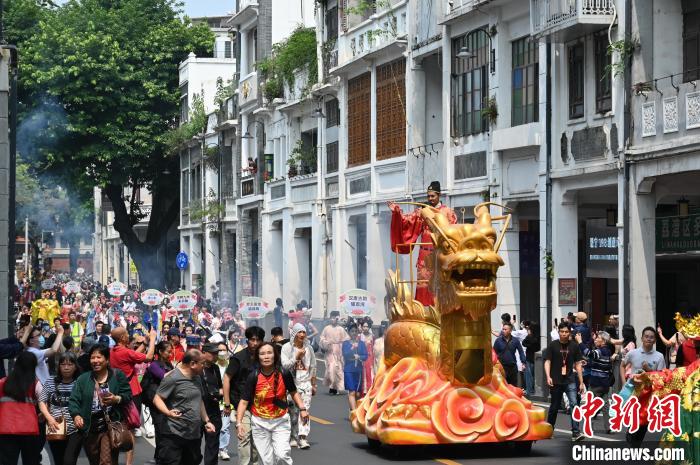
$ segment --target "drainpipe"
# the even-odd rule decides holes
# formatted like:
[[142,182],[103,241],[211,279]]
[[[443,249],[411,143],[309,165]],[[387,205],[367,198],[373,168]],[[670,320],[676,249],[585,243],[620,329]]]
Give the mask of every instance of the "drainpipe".
[[[551,85],[552,69],[551,57],[552,51],[552,44],[548,43],[546,47],[546,67],[547,73],[546,88],[545,137],[547,146],[546,147],[546,247],[545,249],[547,256],[551,256],[552,252],[552,185],[551,176],[553,135],[552,134],[552,107],[551,103],[552,99],[552,89]],[[547,273],[546,288],[547,324],[552,321],[552,303],[553,278]]]
[[[626,156],[626,150],[630,143],[632,117],[631,116],[631,105],[632,71],[631,67],[632,61],[632,57],[630,56],[626,65],[630,71],[624,73],[624,84],[625,94],[623,132],[623,141],[622,160],[624,172],[624,193],[623,216],[623,248],[624,270],[623,275],[624,299],[623,316],[622,323],[629,324],[631,316],[630,313],[630,256],[631,249],[629,245],[629,206],[630,194],[629,190],[630,172],[630,164]],[[632,15],[631,9],[632,5],[632,0],[625,0],[625,38],[629,39],[631,37]]]

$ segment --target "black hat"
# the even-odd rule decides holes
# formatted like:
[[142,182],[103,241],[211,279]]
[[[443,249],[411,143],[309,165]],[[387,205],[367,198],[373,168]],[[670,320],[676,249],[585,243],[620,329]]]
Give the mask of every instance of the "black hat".
[[218,353],[219,349],[217,344],[209,343],[202,345],[202,352],[211,353]]
[[330,317],[335,317],[340,316],[340,315],[339,311],[335,310],[334,310],[330,312]]
[[427,191],[432,191],[438,193],[438,194],[441,193],[441,189],[440,182],[438,181],[432,181],[429,186],[428,185]]

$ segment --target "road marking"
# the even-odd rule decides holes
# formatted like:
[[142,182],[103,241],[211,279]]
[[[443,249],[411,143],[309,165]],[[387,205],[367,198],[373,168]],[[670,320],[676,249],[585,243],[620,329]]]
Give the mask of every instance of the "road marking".
[[325,362],[326,363],[324,359],[318,358],[316,359],[317,363],[323,363],[325,366]]
[[461,465],[460,463],[453,460],[447,459],[434,459],[435,461],[444,465]]
[[145,435],[143,435],[142,438],[146,440],[151,446],[155,448],[156,446],[155,442],[155,438],[149,438]]
[[[594,435],[592,437],[584,436],[587,439],[594,439],[602,441],[614,442],[618,442],[620,440],[608,438]],[[571,435],[571,431],[557,428],[555,428],[554,431]]]
[[335,424],[331,422],[314,416],[309,416],[310,419],[320,424],[325,425],[332,425]]
[[550,404],[543,403],[539,402],[531,402],[535,405],[542,407],[549,408]]

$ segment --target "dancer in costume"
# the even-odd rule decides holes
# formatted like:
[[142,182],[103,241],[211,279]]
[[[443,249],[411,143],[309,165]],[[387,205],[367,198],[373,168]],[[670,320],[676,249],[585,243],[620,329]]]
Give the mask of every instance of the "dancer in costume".
[[32,324],[36,324],[37,320],[41,319],[45,322],[52,324],[55,318],[60,317],[60,308],[57,300],[51,298],[51,291],[47,289],[43,289],[41,293],[42,298],[32,302],[31,311]]
[[[410,246],[400,245],[419,242],[429,245],[421,245],[416,263],[417,275],[416,293],[415,298],[424,305],[433,305],[434,297],[429,288],[428,282],[431,277],[431,273],[426,267],[425,259],[433,250],[430,227],[426,223],[420,212],[423,208],[419,208],[408,214],[403,214],[399,205],[390,201],[388,206],[392,212],[391,229],[391,251],[407,255],[410,251]],[[441,187],[439,181],[432,181],[427,190],[428,204],[446,214],[450,224],[456,224],[457,220],[454,211],[440,202]]]
[[339,311],[331,311],[330,316],[330,324],[325,327],[321,335],[320,343],[322,348],[325,352],[326,368],[324,382],[329,388],[329,393],[335,395],[344,386],[343,373],[343,366],[342,343],[350,338],[343,327],[338,325]]
[[367,350],[365,344],[360,340],[358,327],[353,324],[348,329],[351,339],[343,342],[342,347],[344,362],[344,386],[348,394],[348,399],[351,411],[356,409],[357,402],[357,394],[361,391],[363,383],[363,365],[367,358]]

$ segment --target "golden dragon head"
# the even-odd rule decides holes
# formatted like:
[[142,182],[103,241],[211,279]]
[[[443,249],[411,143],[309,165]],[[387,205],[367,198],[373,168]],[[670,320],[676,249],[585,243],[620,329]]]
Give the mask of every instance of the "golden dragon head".
[[[504,264],[503,259],[497,253],[509,220],[510,214],[492,219],[489,210],[490,203],[481,203],[474,208],[475,218],[474,224],[451,224],[446,216],[437,209],[430,207],[421,209],[421,214],[431,229],[431,235],[434,246],[434,253],[425,262],[433,270],[431,286],[439,295],[440,309],[443,314],[458,310],[471,313],[473,318],[481,316],[495,308],[497,299],[496,278],[498,268]],[[506,219],[506,224],[500,236],[491,224],[494,219]]]

